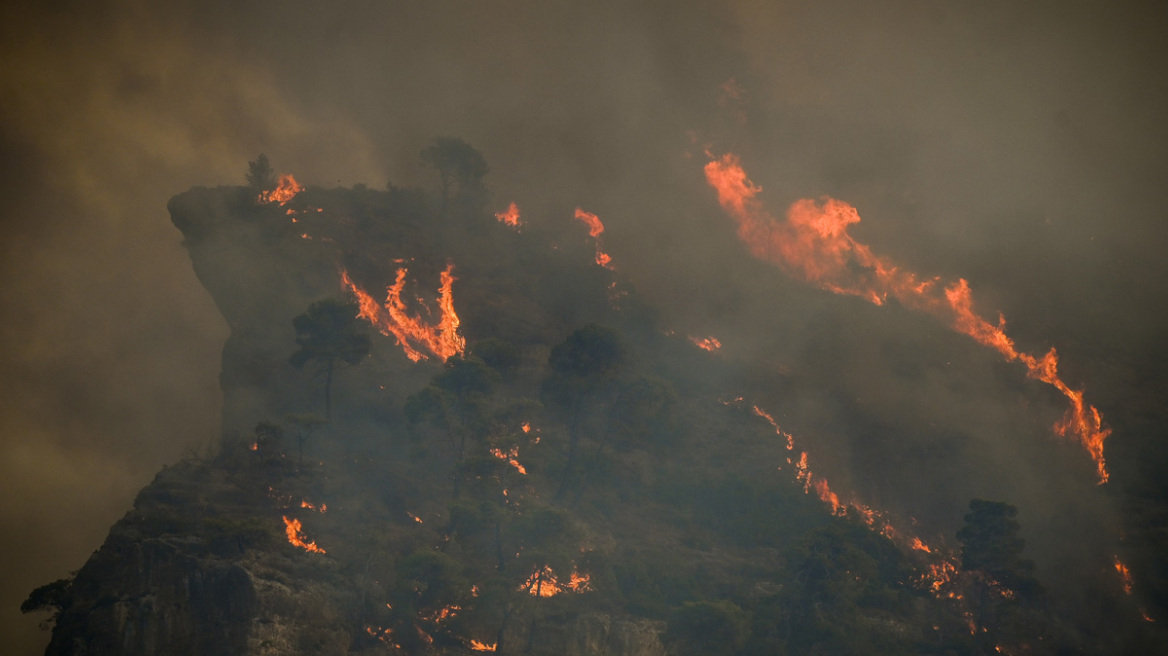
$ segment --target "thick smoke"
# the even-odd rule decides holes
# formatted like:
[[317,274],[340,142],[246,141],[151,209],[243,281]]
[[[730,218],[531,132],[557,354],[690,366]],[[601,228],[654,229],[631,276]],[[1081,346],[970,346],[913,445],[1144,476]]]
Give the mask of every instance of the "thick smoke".
[[[1165,392],[1168,260],[1163,259],[1166,95],[1162,17],[1137,3],[1106,7],[1093,3],[587,2],[227,2],[149,3],[126,0],[1,9],[0,137],[4,340],[2,414],[4,561],[18,565],[0,590],[0,631],[30,655],[45,638],[15,608],[30,589],[78,567],[157,469],[217,437],[219,349],[226,335],[223,321],[195,277],[165,211],[167,198],[193,185],[241,184],[247,161],[261,152],[309,186],[433,184],[416,155],[437,134],[461,137],[484,153],[497,210],[515,200],[531,222],[569,222],[577,205],[604,219],[606,251],[678,332],[718,336],[726,358],[751,365],[726,391],[751,392],[802,440],[833,484],[908,515],[949,540],[972,496],[1015,502],[1041,574],[1086,564],[1116,544],[1127,500],[1157,498],[1153,475],[1166,456],[1155,440]],[[1116,430],[1107,447],[1113,483],[1095,488],[1091,464],[1076,448],[1049,435],[1061,401],[985,350],[894,304],[881,308],[809,288],[748,257],[702,176],[706,148],[739,152],[775,214],[799,198],[828,194],[856,206],[865,220],[852,231],[860,241],[923,274],[970,279],[985,314],[1003,311],[1020,346],[1037,353],[1057,345],[1068,382],[1087,391]],[[1146,555],[1134,567],[1137,581],[1157,563]]]

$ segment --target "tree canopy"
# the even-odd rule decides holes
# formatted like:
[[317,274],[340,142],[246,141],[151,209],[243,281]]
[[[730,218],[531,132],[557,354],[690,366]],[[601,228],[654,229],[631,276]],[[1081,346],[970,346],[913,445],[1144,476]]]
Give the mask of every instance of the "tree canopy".
[[309,362],[315,361],[321,365],[326,379],[325,390],[326,418],[331,419],[331,388],[335,366],[339,363],[357,364],[370,352],[370,338],[364,331],[357,317],[359,309],[355,303],[338,299],[329,298],[311,304],[305,313],[294,318],[293,325],[296,332],[295,342],[299,347],[288,360],[297,369],[301,369]]
[[274,189],[277,184],[276,175],[266,155],[261,153],[256,160],[249,162],[249,167],[246,179],[249,187],[256,192],[268,191]]
[[447,137],[437,137],[432,144],[421,151],[420,158],[424,164],[432,167],[438,172],[440,179],[443,208],[445,208],[452,194],[456,189],[460,194],[477,194],[484,191],[482,180],[489,171],[489,166],[481,153],[459,138]]

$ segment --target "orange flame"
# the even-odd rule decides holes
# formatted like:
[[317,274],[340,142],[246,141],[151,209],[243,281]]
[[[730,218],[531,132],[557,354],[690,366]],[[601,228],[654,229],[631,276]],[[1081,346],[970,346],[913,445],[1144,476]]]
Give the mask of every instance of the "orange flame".
[[426,615],[421,616],[421,619],[437,624],[439,624],[455,616],[458,612],[462,610],[461,606],[457,605],[450,605],[438,609]]
[[319,507],[306,500],[302,499],[300,507],[315,510],[319,512],[323,513],[327,512],[327,504],[322,503]]
[[301,531],[302,527],[299,519],[290,519],[286,516],[282,516],[286,526],[286,533],[289,543],[295,546],[302,548],[311,553],[319,553],[323,554],[327,552],[316,545],[314,541],[310,542],[306,542]]
[[1114,558],[1114,566],[1121,580],[1124,592],[1127,595],[1131,595],[1133,591],[1133,578],[1128,567],[1116,555]]
[[521,592],[525,591],[534,596],[543,597],[551,597],[566,591],[581,593],[591,590],[590,583],[590,576],[573,571],[567,583],[561,583],[557,578],[551,568],[546,565],[542,568],[537,568],[532,574],[517,590]]
[[698,338],[693,336],[689,336],[688,340],[698,347],[709,352],[715,352],[719,350],[722,345],[718,339],[712,336],[704,338]]
[[596,263],[600,266],[610,269],[614,268],[611,264],[611,257],[603,251],[602,233],[604,232],[604,227],[597,215],[585,211],[577,206],[574,214],[575,218],[585,223],[589,229],[589,235],[595,239],[596,245]]
[[520,212],[516,202],[511,202],[505,211],[495,214],[495,217],[501,222],[509,226],[518,228],[521,225],[520,220]]
[[481,651],[492,652],[496,651],[497,643],[488,644],[472,639],[469,644],[469,648],[475,651]]
[[[802,483],[805,494],[810,494],[813,490],[818,498],[830,507],[833,515],[846,516],[853,512],[873,530],[877,530],[886,538],[915,550],[930,554],[934,560],[921,576],[920,582],[925,585],[935,594],[940,596],[942,587],[954,578],[957,572],[957,566],[951,558],[937,553],[918,537],[903,535],[887,520],[882,512],[855,500],[845,502],[830,486],[825,478],[812,472],[807,452],[803,451],[796,462],[789,455],[786,461],[794,466],[796,480]],[[794,452],[794,436],[781,429],[773,417],[755,404],[752,408],[754,414],[766,420],[780,437],[785,438],[787,451]],[[723,401],[727,405],[742,401],[741,396],[731,402]]]
[[423,520],[419,517],[407,511],[407,515],[409,515],[416,523],[421,524],[423,523]]
[[947,322],[956,331],[998,351],[1008,361],[1021,361],[1027,368],[1029,377],[1052,385],[1066,397],[1070,406],[1064,418],[1053,427],[1057,434],[1077,438],[1095,462],[1100,484],[1109,480],[1102,448],[1112,429],[1104,427],[1098,409],[1084,403],[1082,391],[1072,390],[1057,374],[1058,357],[1054,348],[1040,358],[1017,350],[1011,338],[1006,335],[1004,317],[995,326],[973,311],[973,302],[968,282],[961,278],[949,285],[940,285],[940,278],[924,279],[893,264],[889,259],[873,254],[868,246],[856,241],[846,233],[848,226],[861,220],[857,210],[846,202],[827,197],[820,200],[802,199],[789,206],[785,221],[777,221],[755,196],[763,190],[749,180],[736,155],[728,153],[709,162],[704,168],[707,181],[717,192],[721,206],[737,222],[737,234],[755,257],[773,262],[789,274],[838,294],[856,295],[880,306],[891,296],[906,307],[931,314]]
[[494,448],[490,449],[490,453],[498,459],[506,461],[520,473],[526,475],[526,468],[517,460],[519,447],[514,445],[507,453],[498,448]]
[[258,196],[257,201],[263,203],[277,202],[281,205],[285,204],[299,193],[305,189],[297,183],[292,175],[280,175],[276,190],[264,191]]
[[386,336],[393,336],[407,357],[414,362],[429,358],[418,349],[423,348],[442,360],[461,354],[465,351],[465,340],[458,332],[460,321],[453,304],[452,286],[456,278],[452,275],[453,265],[449,264],[441,274],[441,285],[438,291],[439,322],[435,325],[429,325],[419,317],[410,316],[401,295],[405,285],[407,269],[398,268],[394,285],[387,288],[387,297],[384,305],[380,305],[363,289],[353,282],[346,270],[341,269],[342,285],[355,296],[359,307],[358,317],[367,320]]

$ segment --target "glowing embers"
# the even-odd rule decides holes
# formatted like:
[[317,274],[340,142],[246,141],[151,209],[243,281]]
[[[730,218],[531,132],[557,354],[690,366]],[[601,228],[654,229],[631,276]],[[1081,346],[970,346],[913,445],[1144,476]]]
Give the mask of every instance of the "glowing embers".
[[321,513],[327,512],[327,504],[322,503],[318,506],[307,500],[302,499],[300,507],[308,509],[315,510]]
[[302,526],[299,519],[290,519],[286,516],[282,516],[286,527],[286,535],[290,544],[303,549],[311,553],[327,553],[324,549],[318,547],[314,541],[306,541],[305,537],[302,532]]
[[699,348],[712,353],[719,351],[722,346],[721,342],[716,338],[712,336],[701,338],[690,336],[688,336],[689,341]]
[[589,229],[589,235],[594,238],[596,251],[595,261],[600,266],[610,269],[614,268],[611,263],[612,258],[603,249],[603,242],[602,235],[605,229],[602,223],[596,214],[590,213],[578,207],[575,210],[574,217],[587,225]]
[[516,202],[511,202],[506,210],[494,215],[497,220],[511,227],[518,228],[523,224],[520,221],[520,212]]
[[257,202],[264,203],[278,202],[281,206],[285,204],[299,193],[305,189],[296,182],[292,175],[280,175],[277,188],[269,191],[263,191],[257,198]]
[[1128,567],[1116,555],[1114,558],[1114,566],[1117,573],[1119,575],[1123,590],[1126,595],[1132,595],[1133,589],[1133,577]]
[[737,222],[737,234],[755,257],[773,262],[789,274],[834,293],[858,296],[881,306],[890,296],[906,307],[932,315],[948,323],[952,329],[998,351],[1008,361],[1021,361],[1027,368],[1029,377],[1050,384],[1066,397],[1070,406],[1063,420],[1053,427],[1059,436],[1072,436],[1084,446],[1096,465],[1100,484],[1108,480],[1102,445],[1112,431],[1104,426],[1098,409],[1084,403],[1082,391],[1072,390],[1057,374],[1058,357],[1054,348],[1041,358],[1019,351],[1005,332],[1005,320],[1000,315],[996,326],[974,312],[970,287],[963,278],[944,286],[939,277],[924,279],[895,265],[887,258],[874,255],[868,246],[853,240],[847,233],[848,226],[861,220],[857,210],[846,202],[826,197],[818,201],[805,198],[790,205],[783,222],[771,215],[756,197],[762,189],[749,180],[736,155],[728,153],[704,166],[707,181],[717,192],[721,206]]
[[527,475],[526,468],[517,460],[518,456],[519,446],[513,446],[506,452],[498,448],[493,448],[489,451],[495,458],[506,461],[520,474]]
[[551,568],[546,565],[542,568],[537,568],[531,575],[517,590],[538,597],[552,597],[565,592],[583,593],[591,590],[590,583],[590,576],[576,571],[572,572],[568,581],[564,582],[559,581]]
[[[407,268],[397,268],[395,283],[387,288],[386,301],[381,305],[352,280],[346,270],[341,270],[342,285],[355,296],[359,305],[359,317],[369,321],[386,336],[393,336],[407,357],[414,362],[428,358],[424,350],[444,361],[452,356],[463,354],[466,340],[458,334],[460,321],[453,304],[452,286],[456,279],[452,274],[453,265],[449,263],[442,273],[437,302],[438,307],[436,323],[431,324],[420,316],[411,316],[401,296],[406,284]],[[435,314],[423,304],[423,308],[427,314]]]

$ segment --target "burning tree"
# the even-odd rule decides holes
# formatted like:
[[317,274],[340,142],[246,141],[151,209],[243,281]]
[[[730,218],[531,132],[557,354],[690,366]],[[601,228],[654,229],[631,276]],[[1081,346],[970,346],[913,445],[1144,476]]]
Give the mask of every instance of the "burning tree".
[[290,363],[298,370],[309,362],[318,362],[325,379],[325,418],[331,421],[331,389],[335,368],[338,363],[353,365],[359,363],[370,351],[370,339],[362,330],[358,317],[359,308],[356,304],[336,299],[327,299],[311,304],[306,313],[293,318],[293,323],[296,333],[296,342],[299,348],[290,358]]

